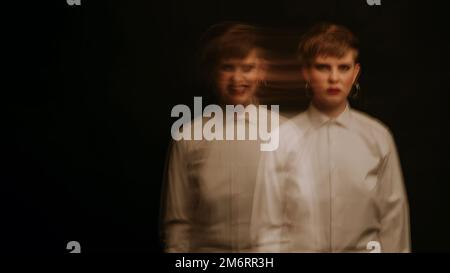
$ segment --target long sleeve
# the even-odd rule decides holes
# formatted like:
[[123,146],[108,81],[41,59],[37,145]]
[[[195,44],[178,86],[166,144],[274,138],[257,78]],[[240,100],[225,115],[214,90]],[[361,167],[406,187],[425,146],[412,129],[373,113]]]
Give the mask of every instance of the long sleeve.
[[389,133],[389,149],[381,168],[380,178],[382,205],[381,213],[382,215],[380,236],[382,252],[410,252],[410,238],[409,207],[405,188],[400,164],[398,154],[392,137]]
[[277,168],[279,163],[274,152],[265,152],[261,158],[257,178],[257,183],[255,189],[253,208],[251,220],[251,233],[253,248],[256,252],[281,252],[282,248],[283,210],[283,195],[282,190],[283,172]]
[[193,190],[188,179],[187,161],[184,157],[186,156],[184,149],[184,141],[174,141],[171,146],[168,163],[166,168],[165,181],[163,192],[163,206],[162,233],[165,252],[190,252],[190,233],[192,220],[194,195]]

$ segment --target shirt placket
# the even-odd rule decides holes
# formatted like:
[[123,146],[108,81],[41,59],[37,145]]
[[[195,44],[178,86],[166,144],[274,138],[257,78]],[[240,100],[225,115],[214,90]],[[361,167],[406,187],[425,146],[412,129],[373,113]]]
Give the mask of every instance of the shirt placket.
[[330,152],[330,122],[328,121],[321,125],[319,132],[318,152],[318,163],[320,167],[318,168],[316,173],[321,179],[314,182],[317,183],[315,186],[319,192],[320,199],[319,206],[319,215],[320,222],[318,222],[322,236],[320,236],[320,250],[327,252],[332,252],[331,237],[331,223],[332,219],[331,204],[331,191]]
[[[230,195],[229,199],[230,203],[230,220],[229,224],[230,224],[229,228],[230,232],[230,240],[231,252],[238,252],[238,225],[237,220],[239,216],[239,210],[238,212],[239,205],[239,201],[238,196],[239,190],[236,176],[237,172],[236,168],[237,166],[235,161],[230,161]],[[237,151],[236,148],[237,145],[231,145],[232,152],[231,150],[232,155],[235,155]]]
[[335,122],[334,120],[330,120],[327,127],[328,147],[328,175],[329,197],[329,246],[330,252],[334,252],[334,246],[333,242],[334,238],[334,234],[333,223],[334,219],[333,215],[334,211],[333,212],[334,194],[334,181],[333,177],[334,177],[333,173],[335,168],[334,151],[335,140],[334,135],[334,128]]

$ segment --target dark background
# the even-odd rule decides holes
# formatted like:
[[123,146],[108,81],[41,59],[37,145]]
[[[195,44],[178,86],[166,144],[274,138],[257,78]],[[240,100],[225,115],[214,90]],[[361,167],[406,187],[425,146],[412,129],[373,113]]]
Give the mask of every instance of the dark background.
[[310,0],[248,1],[96,1],[81,0],[81,6],[68,6],[65,0],[20,2],[13,10],[3,11],[14,15],[5,24],[9,37],[2,42],[12,48],[3,52],[14,60],[7,68],[14,84],[2,90],[6,111],[6,121],[3,126],[6,139],[1,153],[4,160],[1,178],[1,252],[66,253],[66,243],[75,240],[81,242],[82,252],[160,252],[158,225],[161,182],[172,121],[170,111],[174,105],[182,103],[192,106],[194,95],[202,95],[196,79],[196,56],[201,35],[210,25],[225,20],[240,20],[299,33],[305,28],[321,20],[328,20],[347,25],[359,36],[362,44],[362,74],[360,79],[363,95],[355,106],[380,119],[391,128],[398,146],[410,203],[412,242],[414,252],[450,251],[450,201],[448,111],[450,104],[448,92],[449,68],[444,59],[447,49],[446,10],[439,1],[382,1],[382,6],[368,6],[365,0],[341,1]]

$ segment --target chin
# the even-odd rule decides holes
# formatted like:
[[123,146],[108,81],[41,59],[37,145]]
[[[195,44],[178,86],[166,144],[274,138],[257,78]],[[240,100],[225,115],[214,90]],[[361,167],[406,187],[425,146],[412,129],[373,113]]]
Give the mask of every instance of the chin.
[[346,98],[324,98],[319,101],[320,104],[326,106],[327,108],[331,108],[338,107],[347,102]]

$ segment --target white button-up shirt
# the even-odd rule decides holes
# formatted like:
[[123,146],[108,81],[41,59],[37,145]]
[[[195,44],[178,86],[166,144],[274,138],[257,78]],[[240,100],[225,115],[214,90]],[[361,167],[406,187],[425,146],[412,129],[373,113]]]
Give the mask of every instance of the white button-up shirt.
[[262,156],[252,215],[252,237],[258,250],[268,252],[369,252],[370,243],[380,247],[382,252],[410,252],[409,209],[400,164],[393,138],[388,130],[383,124],[367,115],[347,107],[337,118],[332,119],[323,114],[311,105],[307,111],[298,115],[283,125],[280,131],[280,146],[278,150]]
[[[261,151],[260,140],[182,140],[173,142],[170,151],[163,194],[162,235],[166,252],[246,252],[251,251],[250,222],[252,210],[253,198]],[[257,128],[258,124],[253,121],[249,121],[246,115],[238,115],[234,123],[235,130],[240,123],[245,123],[248,130]],[[224,130],[230,124],[224,123]],[[271,115],[277,114],[270,111]]]

